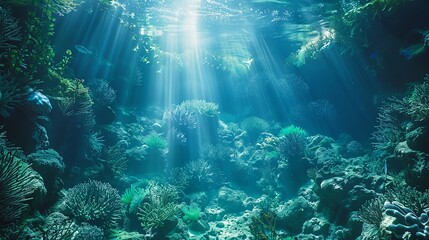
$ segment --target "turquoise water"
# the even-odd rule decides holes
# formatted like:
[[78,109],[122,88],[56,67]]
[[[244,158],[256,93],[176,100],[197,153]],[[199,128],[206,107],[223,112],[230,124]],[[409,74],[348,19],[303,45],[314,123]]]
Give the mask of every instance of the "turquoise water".
[[423,0],[312,0],[298,1],[276,0],[112,0],[1,0],[0,8],[0,239],[309,239],[429,239],[428,208],[429,76],[427,71],[429,40],[428,2]]

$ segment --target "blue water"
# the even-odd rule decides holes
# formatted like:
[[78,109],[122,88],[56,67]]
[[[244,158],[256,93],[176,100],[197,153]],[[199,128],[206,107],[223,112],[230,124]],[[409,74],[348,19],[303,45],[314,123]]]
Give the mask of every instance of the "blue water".
[[[0,5],[0,187],[1,218],[0,223],[0,239],[352,239],[400,239],[405,235],[429,237],[426,232],[428,157],[429,88],[427,75],[429,27],[427,15],[428,3],[423,0],[312,0],[298,1],[276,0],[66,0],[21,1],[3,0]],[[400,230],[411,225],[402,216],[411,211],[418,230]],[[395,220],[384,226],[379,224],[389,216]]]

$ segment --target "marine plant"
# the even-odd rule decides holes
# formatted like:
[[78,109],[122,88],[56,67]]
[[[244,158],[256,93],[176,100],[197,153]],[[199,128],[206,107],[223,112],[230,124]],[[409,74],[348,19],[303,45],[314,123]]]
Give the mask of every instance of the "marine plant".
[[138,187],[138,185],[136,184],[131,184],[131,186],[125,190],[125,191],[121,198],[122,203],[126,206],[128,212],[131,213],[136,213],[139,207],[143,200],[147,195],[148,194],[148,190],[144,188]]
[[183,206],[181,209],[182,213],[184,214],[183,219],[186,221],[197,221],[201,216],[201,211],[200,207],[191,204],[190,206]]
[[93,102],[88,92],[88,90],[83,84],[84,81],[79,79],[71,80],[60,77],[60,83],[57,94],[61,96],[57,96],[58,102],[58,106],[66,120],[74,127],[81,129],[85,132],[90,132],[95,124],[95,117],[93,109]]
[[106,179],[112,180],[111,177],[115,177],[120,178],[127,168],[128,160],[125,155],[125,150],[123,145],[119,141],[116,145],[107,147],[105,149],[98,160],[103,166],[103,170],[101,173],[101,178]]
[[280,138],[278,144],[279,150],[283,157],[290,158],[292,157],[303,156],[306,147],[308,134],[304,129],[291,125],[282,129],[279,134]]
[[144,138],[143,141],[144,145],[146,145],[149,152],[150,151],[161,151],[167,148],[167,141],[159,135],[155,133],[152,133]]
[[117,189],[113,188],[110,184],[92,180],[87,181],[89,182],[79,184],[69,189],[65,197],[64,202],[65,212],[74,219],[79,222],[87,222],[92,225],[98,226],[106,230],[114,227],[118,225],[118,222],[121,218],[121,212],[122,208],[121,199]]
[[391,201],[391,202],[395,201],[401,203],[408,208],[409,208],[418,214],[425,212],[425,210],[429,208],[429,189],[422,192],[412,187],[407,185],[403,186],[399,185],[395,185],[387,189],[385,196],[387,200]]
[[[10,48],[15,46],[14,42],[17,42],[21,40],[20,27],[18,26],[18,22],[11,14],[10,10],[5,9],[0,6],[0,49],[5,49]],[[1,56],[3,54],[1,53],[0,53]]]
[[154,182],[148,187],[149,191],[147,201],[145,201],[139,209],[138,214],[141,225],[145,231],[155,230],[155,231],[159,228],[164,226],[168,221],[175,221],[176,215],[180,206],[177,203],[178,195],[177,191],[173,186]]
[[305,129],[295,126],[293,124],[281,129],[279,133],[279,137],[285,136],[290,134],[294,134],[306,136],[307,135],[307,131]]
[[101,79],[98,79],[89,84],[89,87],[92,98],[96,104],[103,105],[110,105],[115,102],[116,96],[116,91],[112,89],[112,88],[109,83],[105,80]]
[[24,211],[27,209],[29,200],[31,200],[31,195],[34,190],[34,177],[30,165],[29,165],[15,157],[16,151],[12,152],[2,150],[0,153],[0,207],[0,229],[8,226],[19,220]]
[[247,225],[250,229],[251,234],[256,238],[254,239],[269,240],[276,240],[277,238],[276,226],[278,217],[276,212],[270,209],[265,209],[263,210],[262,210],[256,215],[251,218],[251,222]]
[[390,154],[393,154],[395,148],[398,143],[405,140],[405,129],[403,128],[402,121],[407,118],[406,114],[407,104],[404,100],[394,98],[390,98],[383,104],[378,115],[377,120],[376,130],[372,133],[372,144],[376,150],[384,151]]
[[0,114],[3,118],[9,116],[12,111],[23,103],[28,94],[28,90],[30,86],[34,86],[39,82],[28,78],[18,79],[9,74],[4,75],[0,74]]
[[89,148],[90,150],[96,153],[100,153],[102,150],[104,146],[104,141],[103,136],[102,136],[100,131],[96,131],[89,134],[88,138],[88,142]]
[[179,108],[183,108],[192,112],[195,113],[201,114],[210,117],[216,117],[220,114],[218,105],[212,102],[208,102],[204,100],[196,99],[192,99],[194,100],[187,100],[181,103],[178,107]]
[[42,9],[46,8],[55,13],[63,15],[75,10],[80,4],[84,2],[83,0],[43,0],[39,1],[27,0],[3,0],[5,4],[15,5],[22,6],[33,6]]
[[387,15],[391,14],[406,3],[414,0],[368,0],[370,1],[353,2],[353,4],[347,4],[338,9],[335,14],[331,17],[331,26],[335,29],[336,35],[336,42],[340,44],[342,51],[353,54],[357,53],[360,49],[369,47],[368,38],[368,30],[373,26],[375,21],[385,18]]
[[252,142],[256,141],[259,136],[262,132],[267,131],[269,128],[269,124],[264,119],[254,116],[243,119],[240,124],[240,127],[247,132],[247,136],[251,142]]
[[374,226],[378,228],[383,220],[383,208],[384,200],[386,200],[382,197],[378,197],[373,199],[372,199],[365,202],[359,210],[358,212],[358,216],[359,220],[363,222]]
[[369,200],[364,203],[358,211],[357,216],[360,221],[364,223],[361,234],[362,238],[369,239],[390,239],[388,235],[390,235],[390,231],[386,231],[386,224],[384,210],[384,204],[386,200],[383,195]]
[[37,226],[38,229],[42,234],[43,239],[49,240],[68,239],[72,239],[78,232],[78,228],[76,224],[70,219],[66,216],[59,212],[52,212],[46,219],[44,224],[40,226]]
[[164,112],[163,119],[166,124],[170,127],[173,127],[185,133],[188,131],[197,127],[197,121],[194,114],[190,111],[184,108],[180,108],[176,107],[176,108]]
[[425,122],[429,120],[429,75],[426,75],[423,83],[417,84],[414,86],[411,94],[407,99],[408,106],[407,113],[411,116],[413,120],[420,122]]

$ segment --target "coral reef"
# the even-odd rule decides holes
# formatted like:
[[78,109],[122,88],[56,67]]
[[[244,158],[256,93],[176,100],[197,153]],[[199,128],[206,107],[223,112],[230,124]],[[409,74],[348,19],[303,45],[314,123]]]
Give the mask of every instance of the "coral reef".
[[118,190],[114,189],[110,184],[91,180],[87,182],[79,184],[69,189],[64,200],[64,209],[65,213],[74,219],[79,222],[86,222],[102,228],[103,230],[107,230],[118,225],[121,218],[121,212],[122,208],[121,199],[118,193]]

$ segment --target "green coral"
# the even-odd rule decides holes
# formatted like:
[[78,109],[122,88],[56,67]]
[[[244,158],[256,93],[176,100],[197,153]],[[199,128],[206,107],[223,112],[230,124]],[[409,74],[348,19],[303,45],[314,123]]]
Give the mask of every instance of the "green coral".
[[178,196],[177,190],[171,185],[162,185],[158,183],[152,183],[149,187],[148,201],[143,203],[143,204],[139,209],[138,215],[142,226],[146,231],[152,230],[163,226],[166,222],[175,220],[178,210],[178,206],[177,202]]
[[286,127],[281,129],[279,134],[279,138],[280,137],[292,134],[305,135],[305,136],[307,135],[307,131],[305,129],[298,127],[294,125],[290,125]]
[[121,198],[122,202],[127,208],[128,212],[132,213],[136,213],[139,207],[143,200],[147,195],[148,194],[148,190],[143,188],[139,188],[137,184],[133,184],[128,188],[127,188]]
[[144,145],[146,145],[149,151],[158,150],[162,150],[167,148],[167,141],[159,135],[154,133],[145,137],[143,140]]
[[193,205],[189,205],[191,206],[183,206],[181,209],[182,213],[184,214],[183,219],[186,221],[197,221],[201,216],[201,211],[200,207]]
[[407,100],[409,107],[407,110],[407,113],[410,114],[413,119],[417,121],[425,121],[429,120],[429,75],[426,75],[425,80],[423,83],[414,86],[411,94]]

